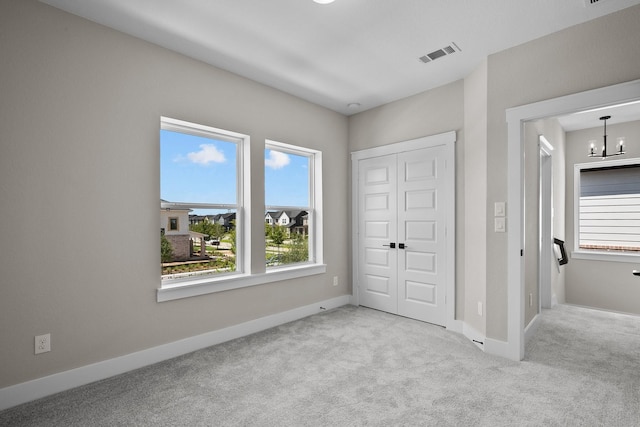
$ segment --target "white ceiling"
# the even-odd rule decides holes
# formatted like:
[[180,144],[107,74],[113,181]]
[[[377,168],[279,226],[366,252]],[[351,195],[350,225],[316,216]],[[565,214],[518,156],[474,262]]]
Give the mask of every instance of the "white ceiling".
[[640,120],[640,101],[635,102],[606,107],[574,113],[569,115],[563,116],[557,118],[563,128],[566,132],[597,127],[602,127],[603,123],[599,118],[605,116],[612,116],[607,121],[607,125],[611,125],[621,123]]
[[[490,54],[640,3],[640,0],[603,0],[587,7],[588,0],[341,0],[325,5],[305,0],[40,0],[48,4],[270,86],[341,113],[349,115],[464,78]],[[461,50],[426,64],[417,58],[452,44],[456,44]],[[348,108],[349,103],[358,103],[360,107]]]

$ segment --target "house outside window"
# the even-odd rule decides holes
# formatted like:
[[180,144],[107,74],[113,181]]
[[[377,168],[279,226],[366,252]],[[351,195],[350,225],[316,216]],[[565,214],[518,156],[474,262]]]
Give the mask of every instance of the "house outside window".
[[269,225],[272,225],[274,222],[273,216],[272,218],[270,211],[265,214],[265,223]]
[[630,255],[640,255],[640,159],[626,159],[622,160],[606,161],[574,165],[576,227],[574,248],[579,252]]

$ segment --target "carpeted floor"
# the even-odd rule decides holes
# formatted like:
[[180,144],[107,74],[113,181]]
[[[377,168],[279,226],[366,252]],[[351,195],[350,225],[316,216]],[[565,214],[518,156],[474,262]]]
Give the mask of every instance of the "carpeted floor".
[[544,312],[540,328],[528,346],[526,359],[519,363],[484,354],[462,336],[428,324],[364,308],[347,306],[129,373],[0,412],[0,426],[412,426],[640,426],[640,318],[562,305]]

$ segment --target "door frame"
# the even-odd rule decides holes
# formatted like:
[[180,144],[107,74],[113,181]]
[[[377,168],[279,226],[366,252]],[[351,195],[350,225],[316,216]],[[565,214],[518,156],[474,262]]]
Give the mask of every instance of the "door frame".
[[541,313],[541,309],[547,309],[552,307],[551,272],[552,268],[553,236],[553,147],[543,135],[539,135],[539,198],[540,202],[539,211],[539,272],[538,297],[538,314]]
[[446,165],[444,184],[444,205],[447,212],[445,225],[446,229],[445,239],[446,243],[445,300],[446,313],[445,328],[459,330],[461,329],[455,319],[455,308],[456,304],[455,289],[455,153],[456,131],[451,131],[445,133],[413,139],[372,148],[351,152],[352,168],[352,187],[351,191],[352,209],[352,283],[353,301],[355,305],[359,305],[358,261],[359,257],[358,238],[359,234],[358,188],[359,166],[360,160],[439,146],[444,146],[444,153]]
[[522,360],[524,356],[525,336],[524,314],[525,310],[524,265],[522,253],[524,246],[524,195],[523,191],[524,179],[524,152],[523,145],[525,140],[524,129],[525,122],[531,121],[628,102],[640,100],[640,79],[629,82],[587,91],[548,100],[506,109],[506,115],[508,135],[508,201],[507,220],[510,225],[508,229],[507,260],[507,347],[500,353],[513,360]]

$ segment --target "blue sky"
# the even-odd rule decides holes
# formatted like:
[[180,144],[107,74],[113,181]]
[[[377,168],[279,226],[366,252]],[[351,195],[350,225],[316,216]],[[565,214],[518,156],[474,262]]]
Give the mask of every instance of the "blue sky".
[[265,150],[265,204],[276,206],[309,206],[309,158],[303,156],[288,154],[271,150]]
[[[161,175],[161,198],[171,202],[183,202],[236,204],[236,144],[203,137],[188,135],[161,129],[160,159]],[[309,204],[308,158],[301,156],[265,150],[265,197],[267,205],[298,206],[305,206]]]

